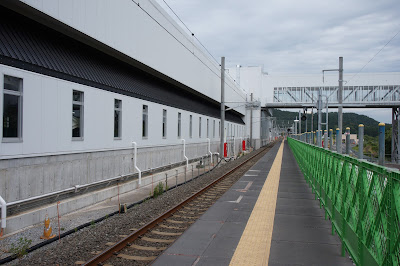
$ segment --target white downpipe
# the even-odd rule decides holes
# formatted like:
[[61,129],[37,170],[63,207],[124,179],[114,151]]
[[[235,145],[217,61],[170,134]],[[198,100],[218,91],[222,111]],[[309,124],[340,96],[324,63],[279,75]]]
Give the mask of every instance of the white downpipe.
[[211,151],[210,139],[208,138],[207,137],[208,145],[208,151],[210,155],[211,165],[213,162],[213,156],[212,158],[213,153]]
[[138,172],[139,182],[139,186],[141,183],[141,171],[137,166],[137,144],[136,142],[132,142],[132,143],[134,146],[134,167]]
[[235,142],[236,138],[234,136],[233,138],[233,148],[234,158],[236,155],[236,140]]
[[0,196],[1,215],[1,230],[0,235],[1,237],[4,233],[4,229],[6,228],[7,208],[7,204],[4,199]]
[[185,145],[186,147],[185,139],[181,139],[183,143],[183,155],[186,161],[186,168],[188,168],[188,157],[186,156],[186,152]]

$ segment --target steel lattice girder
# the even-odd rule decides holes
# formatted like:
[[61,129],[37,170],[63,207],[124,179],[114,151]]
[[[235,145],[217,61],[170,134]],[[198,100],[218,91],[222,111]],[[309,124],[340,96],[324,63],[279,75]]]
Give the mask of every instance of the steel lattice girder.
[[[379,85],[375,86],[343,86],[343,107],[357,107],[358,104],[362,107],[387,107],[398,106],[400,101],[400,85]],[[315,104],[319,90],[321,90],[323,96],[327,96],[329,104],[333,107],[338,106],[338,87],[334,86],[328,86],[326,87],[275,87],[273,100],[275,104],[271,104],[276,106],[278,102],[283,107],[292,107],[289,105],[297,105],[304,106],[308,104]]]

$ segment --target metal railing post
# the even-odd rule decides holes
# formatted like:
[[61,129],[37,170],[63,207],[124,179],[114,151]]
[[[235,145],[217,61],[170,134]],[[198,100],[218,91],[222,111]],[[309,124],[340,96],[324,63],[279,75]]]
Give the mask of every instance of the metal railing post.
[[350,128],[348,127],[346,127],[346,134],[345,132],[346,136],[346,154],[350,155]]
[[385,123],[379,123],[379,157],[378,155],[379,160],[378,163],[383,166],[384,165],[385,157]]
[[363,124],[359,124],[358,137],[358,159],[363,159],[363,155],[364,141],[364,126]]

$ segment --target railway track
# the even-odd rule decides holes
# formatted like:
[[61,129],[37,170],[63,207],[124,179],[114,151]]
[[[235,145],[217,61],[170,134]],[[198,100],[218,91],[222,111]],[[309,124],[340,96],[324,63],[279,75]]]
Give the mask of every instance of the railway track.
[[159,216],[140,228],[127,228],[127,235],[121,235],[122,240],[115,243],[106,243],[110,247],[103,251],[98,251],[92,252],[95,256],[83,264],[86,265],[147,265],[153,261],[210,207],[256,162],[266,153],[270,150],[274,143],[272,143],[245,161],[197,192],[180,203]]

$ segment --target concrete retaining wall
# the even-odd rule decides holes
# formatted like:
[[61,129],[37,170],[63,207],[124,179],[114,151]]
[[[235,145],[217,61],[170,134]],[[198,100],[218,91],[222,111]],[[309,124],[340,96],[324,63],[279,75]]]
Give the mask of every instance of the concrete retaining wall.
[[[133,164],[133,149],[122,149],[118,150],[58,155],[24,158],[0,160],[0,194],[8,203],[70,188],[76,185],[82,185],[123,175],[136,173]],[[183,145],[167,145],[169,146],[147,147],[138,147],[138,151],[137,166],[143,171],[160,167],[179,162],[184,161],[183,152]],[[186,144],[186,156],[190,159],[196,158],[207,155],[208,151],[208,143]],[[219,142],[211,142],[211,152],[219,152]]]

